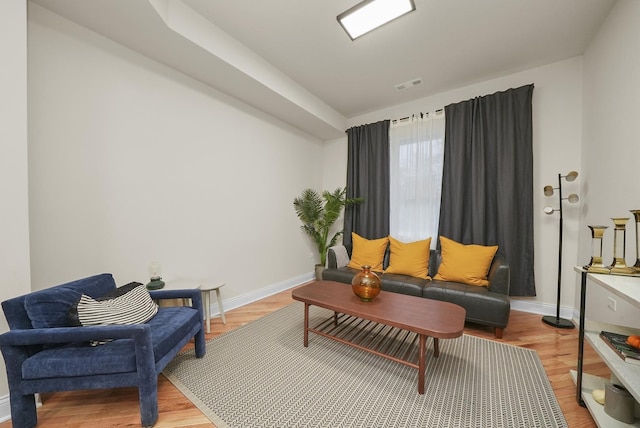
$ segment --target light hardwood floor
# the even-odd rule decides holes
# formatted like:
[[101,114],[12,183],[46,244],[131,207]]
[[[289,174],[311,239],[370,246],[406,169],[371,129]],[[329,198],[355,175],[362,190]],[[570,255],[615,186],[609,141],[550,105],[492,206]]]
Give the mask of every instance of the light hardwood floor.
[[[569,374],[569,369],[575,369],[577,360],[577,329],[555,329],[543,323],[539,315],[516,311],[512,311],[509,324],[501,342],[533,349],[539,354],[563,412],[570,427],[596,427],[588,411],[577,404],[575,397],[575,386]],[[137,388],[123,388],[111,390],[90,390],[47,394],[43,396],[44,405],[38,409],[38,427],[109,427],[140,426]],[[215,427],[212,423],[161,374],[159,381],[159,418],[155,427]],[[292,303],[291,291],[286,291],[226,313],[227,324],[223,325],[219,317],[212,320],[211,333],[206,335],[209,339],[248,323]],[[609,378],[609,371],[587,343],[585,349],[585,372]],[[465,333],[489,339],[494,339],[492,332],[489,328],[467,324]],[[0,428],[12,427],[10,422],[0,423]]]

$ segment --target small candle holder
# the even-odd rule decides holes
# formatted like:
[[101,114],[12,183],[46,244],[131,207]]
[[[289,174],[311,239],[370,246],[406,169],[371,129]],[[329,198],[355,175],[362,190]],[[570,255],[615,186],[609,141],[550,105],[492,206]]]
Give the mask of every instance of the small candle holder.
[[629,217],[622,218],[611,218],[615,225],[614,234],[614,259],[612,263],[609,267],[611,274],[629,274],[634,273],[635,269],[633,268],[627,267],[625,258],[626,236],[626,223],[629,219]]
[[583,266],[589,273],[602,273],[607,274],[610,272],[608,268],[604,266],[602,258],[603,239],[604,233],[608,226],[596,225],[589,225],[592,235],[592,246],[591,259],[588,265]]
[[629,210],[634,215],[635,221],[635,225],[636,239],[635,243],[636,249],[636,261],[633,267],[636,273],[640,273],[640,210]]

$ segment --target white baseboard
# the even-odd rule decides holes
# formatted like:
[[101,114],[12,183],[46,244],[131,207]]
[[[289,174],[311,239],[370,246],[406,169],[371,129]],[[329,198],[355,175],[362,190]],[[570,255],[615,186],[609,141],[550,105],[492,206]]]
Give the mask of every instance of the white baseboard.
[[9,395],[5,395],[7,396],[0,397],[0,422],[4,422],[10,420],[11,416],[10,405],[10,400]]
[[[511,309],[531,313],[540,314],[541,316],[548,315],[556,315],[557,309],[557,305],[545,303],[516,299],[518,298],[511,298]],[[560,306],[560,317],[565,319],[574,320],[574,321],[578,319],[578,310],[572,307]]]
[[[10,401],[10,397],[11,396],[7,395],[0,398],[0,423],[7,421],[11,419]],[[42,402],[39,394],[35,394],[36,406],[37,408],[42,406]]]
[[[297,286],[313,280],[315,276],[314,272],[302,275],[274,284],[265,287],[245,294],[227,299],[224,299],[224,288],[221,289],[224,312],[237,308]],[[211,299],[211,313],[212,317],[220,315],[220,312],[214,294]]]

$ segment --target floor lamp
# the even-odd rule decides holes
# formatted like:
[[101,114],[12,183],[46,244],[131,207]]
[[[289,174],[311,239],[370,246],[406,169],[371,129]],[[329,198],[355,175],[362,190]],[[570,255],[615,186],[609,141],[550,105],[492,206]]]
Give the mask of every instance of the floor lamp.
[[562,204],[564,199],[571,203],[575,203],[579,201],[578,194],[571,194],[566,198],[562,198],[562,181],[563,177],[567,182],[573,182],[579,174],[575,171],[570,171],[566,176],[558,174],[558,187],[555,188],[550,185],[544,186],[544,192],[545,196],[553,196],[554,190],[558,190],[559,202],[559,209],[554,209],[550,206],[546,206],[544,209],[545,214],[550,215],[557,211],[559,212],[559,241],[558,264],[557,302],[556,312],[556,316],[544,316],[542,319],[545,323],[558,328],[565,328],[569,329],[575,327],[573,323],[569,320],[560,318],[561,279],[562,265],[563,224],[563,215]]

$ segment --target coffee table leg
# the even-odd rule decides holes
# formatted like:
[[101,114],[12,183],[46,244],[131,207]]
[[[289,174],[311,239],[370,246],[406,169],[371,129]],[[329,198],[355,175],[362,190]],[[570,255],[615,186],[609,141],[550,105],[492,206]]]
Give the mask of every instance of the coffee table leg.
[[438,338],[434,338],[434,357],[438,357],[439,355],[439,340]]
[[419,365],[418,372],[418,390],[419,394],[425,394],[425,382],[426,350],[425,352],[426,344],[426,335],[419,335],[419,358],[418,367]]
[[338,324],[338,313],[334,311],[334,325],[337,326]]
[[304,347],[308,347],[308,333],[309,313],[309,304],[305,303],[304,322]]

